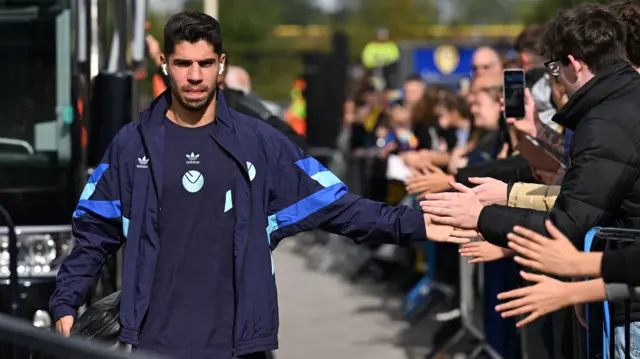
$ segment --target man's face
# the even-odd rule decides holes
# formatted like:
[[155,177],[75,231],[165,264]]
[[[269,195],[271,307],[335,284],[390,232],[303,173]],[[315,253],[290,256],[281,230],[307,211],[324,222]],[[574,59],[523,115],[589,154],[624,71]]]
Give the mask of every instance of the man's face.
[[419,102],[423,95],[424,91],[424,84],[420,81],[413,80],[405,83],[404,86],[405,98],[405,102],[408,106],[412,107]]
[[220,55],[216,54],[212,45],[204,40],[193,43],[183,41],[176,44],[174,53],[170,54],[166,60],[168,73],[170,80],[172,92],[181,106],[190,111],[200,111],[206,109],[211,102],[214,96],[221,64],[224,63],[224,55]]
[[486,76],[502,76],[502,68],[499,57],[495,52],[490,49],[486,48],[481,48],[476,51],[473,57],[472,62],[472,69],[474,77]]

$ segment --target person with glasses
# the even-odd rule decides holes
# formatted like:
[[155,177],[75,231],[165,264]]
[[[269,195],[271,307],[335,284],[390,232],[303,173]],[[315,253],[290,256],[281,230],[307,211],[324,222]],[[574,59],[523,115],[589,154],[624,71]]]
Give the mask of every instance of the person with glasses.
[[[552,119],[574,133],[568,157],[568,165],[561,184],[560,192],[550,212],[495,205],[483,206],[472,191],[459,187],[464,191],[458,194],[427,195],[422,207],[425,212],[432,215],[435,222],[466,229],[477,229],[488,242],[507,248],[506,236],[516,224],[546,235],[545,220],[550,219],[578,248],[582,248],[584,235],[595,226],[614,226],[640,229],[640,117],[640,74],[627,62],[625,53],[626,27],[623,21],[606,6],[598,4],[582,4],[571,9],[561,11],[548,25],[541,42],[548,70],[566,90],[570,100]],[[640,321],[640,306],[632,303],[631,321]],[[619,311],[621,317],[616,316],[616,325],[620,325],[619,319],[624,318],[624,313]],[[558,334],[568,330],[558,327]]]

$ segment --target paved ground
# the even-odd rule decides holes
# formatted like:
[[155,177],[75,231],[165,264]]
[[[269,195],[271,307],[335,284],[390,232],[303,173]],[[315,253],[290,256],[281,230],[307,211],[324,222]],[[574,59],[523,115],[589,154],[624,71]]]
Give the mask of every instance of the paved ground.
[[274,254],[280,305],[280,349],[275,353],[276,359],[408,359],[418,358],[425,354],[428,337],[424,328],[413,328],[400,319],[401,298],[387,298],[379,291],[374,293],[376,289],[352,286],[335,276],[316,272],[306,268],[304,259],[299,255],[291,253],[284,242]]

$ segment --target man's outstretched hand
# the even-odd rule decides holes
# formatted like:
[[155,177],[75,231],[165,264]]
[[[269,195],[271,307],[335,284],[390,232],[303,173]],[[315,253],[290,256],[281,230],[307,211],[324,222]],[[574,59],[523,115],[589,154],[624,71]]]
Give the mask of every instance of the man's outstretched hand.
[[423,217],[424,217],[427,239],[436,242],[445,242],[449,243],[462,244],[469,243],[471,240],[467,238],[463,238],[453,237],[452,234],[455,229],[451,226],[433,223],[430,215],[424,213]]
[[459,193],[447,193],[427,194],[424,201],[420,202],[423,212],[431,216],[431,220],[435,223],[452,226],[461,229],[476,229],[479,217],[483,207],[473,190],[459,183],[450,183],[451,187],[459,191]]

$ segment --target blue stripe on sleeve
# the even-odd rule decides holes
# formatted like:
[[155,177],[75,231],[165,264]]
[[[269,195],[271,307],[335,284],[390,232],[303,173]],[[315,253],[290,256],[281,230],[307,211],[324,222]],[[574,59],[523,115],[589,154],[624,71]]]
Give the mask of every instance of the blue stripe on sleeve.
[[109,164],[101,163],[95,169],[91,175],[87,183],[84,188],[80,198],[80,200],[88,200],[94,193],[98,183],[101,178],[105,172],[109,168]]
[[300,168],[310,177],[316,181],[324,187],[330,187],[334,185],[342,182],[341,180],[326,168],[318,161],[312,157],[307,158],[303,159],[296,162],[296,165]]
[[297,161],[296,165],[308,175],[312,179],[319,183],[323,188],[288,207],[283,209],[268,217],[267,237],[271,245],[271,234],[278,229],[295,224],[315,213],[334,202],[348,192],[347,188],[342,181],[314,158],[310,157]]
[[73,218],[78,218],[88,213],[93,214],[106,219],[113,219],[121,217],[121,204],[120,200],[112,201],[86,200],[80,200],[73,214]]
[[279,211],[275,214],[276,218],[277,228],[281,228],[290,225],[294,224],[311,215],[321,209],[332,203],[347,193],[347,188],[342,182],[323,189],[309,196],[286,208]]
[[326,188],[338,184],[342,184],[342,181],[330,171],[326,171],[322,172],[319,172],[312,176],[310,177],[319,183],[321,185]]
[[[342,181],[314,158],[310,157],[297,161],[296,165],[312,179],[320,184],[323,188],[316,192],[300,200],[296,203],[275,213],[267,218],[268,224],[266,231],[268,243],[271,245],[271,234],[278,229],[297,223],[334,202],[348,192],[347,188]],[[273,257],[271,255],[271,264],[272,276],[275,272]]]
[[296,162],[296,165],[302,169],[305,173],[311,177],[320,172],[324,172],[329,171],[318,161],[312,157],[308,157],[303,159]]

